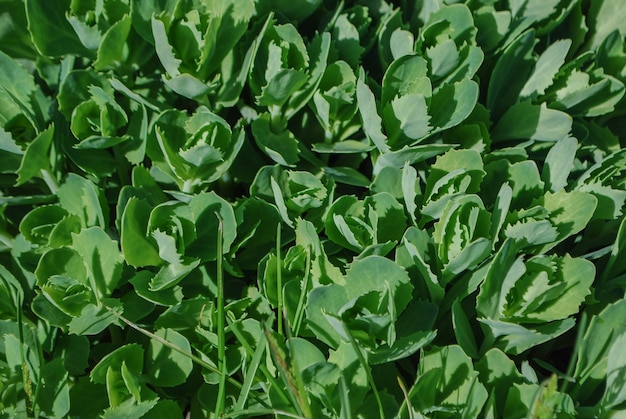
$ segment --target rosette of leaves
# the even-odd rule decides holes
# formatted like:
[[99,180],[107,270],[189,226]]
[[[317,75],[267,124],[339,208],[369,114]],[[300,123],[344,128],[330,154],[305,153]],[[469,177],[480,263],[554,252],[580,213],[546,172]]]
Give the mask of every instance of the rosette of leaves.
[[369,364],[380,364],[403,358],[410,355],[432,341],[436,334],[433,327],[437,314],[437,306],[431,303],[411,300],[413,287],[405,270],[388,259],[375,255],[370,255],[352,263],[341,283],[334,283],[313,288],[309,293],[306,306],[306,325],[322,341],[333,348],[338,348],[342,342],[356,341],[367,350]]
[[[503,235],[514,241],[519,248],[524,248],[526,252],[539,254],[547,252],[569,237],[578,234],[588,225],[596,210],[598,202],[597,198],[591,194],[578,191],[568,192],[561,190],[555,193],[548,192],[540,198],[533,201],[533,205],[521,210],[512,212],[507,215]],[[571,211],[564,211],[567,207]]]
[[533,0],[524,5],[518,4],[509,4],[508,8],[498,8],[493,4],[482,4],[477,7],[472,7],[475,24],[478,30],[477,40],[481,48],[490,55],[500,53],[506,48],[522,33],[531,28],[540,35],[544,35],[565,22],[567,18],[573,23],[568,32],[577,35],[578,43],[582,42],[589,28],[585,24],[580,2],[572,2],[565,0],[555,0],[548,3],[540,0]]
[[598,201],[597,207],[594,213],[594,218],[605,220],[616,220],[623,216],[623,208],[626,201],[626,179],[622,173],[626,170],[626,151],[620,150],[599,161],[583,173],[577,180],[574,186],[575,190],[589,193],[596,197]]
[[105,2],[99,7],[88,1],[72,1],[66,15],[66,18],[80,41],[95,57],[93,65],[96,70],[100,71],[114,69],[121,72],[130,72],[133,63],[143,63],[152,56],[152,51],[143,47],[143,42],[132,29],[132,22],[130,6],[127,2],[119,1]]
[[117,320],[112,311],[121,313],[123,309],[121,301],[111,296],[121,279],[124,259],[116,243],[99,227],[90,227],[72,235],[71,245],[48,249],[42,256],[35,271],[38,287],[41,293],[33,309],[40,316],[56,326],[75,334],[90,335],[99,333]]
[[265,166],[258,171],[250,189],[252,195],[274,203],[284,223],[293,227],[293,219],[300,216],[315,223],[321,217],[324,207],[332,196],[334,185],[332,178],[326,176],[318,177],[309,172],[301,171],[286,170],[278,165],[273,166]]
[[314,94],[313,99],[310,103],[317,119],[324,130],[324,144],[314,144],[313,149],[318,152],[330,151],[341,152],[347,144],[352,144],[352,142],[342,142],[359,130],[359,124],[355,117],[357,112],[356,95],[356,83],[357,79],[351,67],[344,61],[336,61],[327,67],[318,89]]
[[173,287],[181,281],[202,262],[213,261],[220,257],[217,253],[217,244],[215,239],[221,218],[224,226],[223,252],[228,252],[236,234],[236,223],[233,209],[228,203],[213,192],[196,194],[187,202],[168,200],[154,204],[154,197],[149,197],[135,186],[121,195],[125,200],[118,203],[118,210],[121,215],[120,221],[121,233],[121,247],[127,262],[134,267],[153,267],[148,279],[150,291],[157,291]]
[[577,380],[568,387],[569,391],[573,398],[579,402],[579,411],[591,414],[606,415],[623,412],[623,403],[626,399],[626,394],[622,384],[626,370],[626,364],[623,354],[623,346],[626,342],[626,330],[621,320],[626,312],[626,303],[622,299],[608,305],[600,312],[591,316],[579,344],[576,348],[576,364],[572,375]]
[[43,179],[53,194],[57,188],[57,169],[60,165],[61,159],[56,157],[55,136],[55,125],[50,123],[51,117],[46,110],[52,104],[52,100],[45,95],[40,86],[35,83],[35,79],[20,63],[0,50],[0,159],[2,163],[0,167],[0,177],[9,184],[14,183],[19,187],[33,178]]
[[527,259],[517,254],[515,242],[507,239],[494,258],[480,289],[476,302],[478,317],[488,335],[488,339],[493,339],[496,346],[511,354],[518,354],[561,335],[573,327],[576,323],[572,316],[577,313],[591,291],[590,287],[594,280],[595,270],[594,264],[585,259],[551,255],[537,255]]
[[482,52],[475,44],[475,32],[471,13],[465,4],[443,7],[432,15],[428,25],[421,31],[419,40],[415,41],[412,33],[402,28],[398,13],[391,14],[383,30],[389,33],[381,47],[384,55],[390,44],[390,63],[383,78],[380,95],[379,114],[376,104],[375,95],[365,81],[365,77],[361,74],[357,88],[357,98],[365,134],[381,152],[417,144],[432,135],[458,125],[470,115],[478,99],[478,84],[471,80],[482,62]]
[[429,75],[433,84],[443,89],[448,89],[445,85],[473,78],[483,61],[483,52],[476,44],[476,37],[477,31],[472,14],[468,7],[463,4],[456,4],[441,7],[429,16],[416,41],[416,48],[422,52],[422,56],[427,59],[429,66]]
[[[94,2],[86,1],[72,1],[54,5],[45,1],[35,0],[26,2],[25,6],[31,38],[36,47],[43,55],[56,58],[71,55],[85,56],[94,61],[94,65],[97,70],[116,68],[134,51],[125,44],[131,31],[130,5],[125,1],[112,1],[100,3],[98,7]],[[143,48],[138,48],[133,52],[144,52]],[[56,36],[49,36],[52,32]]]
[[[181,408],[169,400],[160,400],[154,388],[168,388],[184,383],[191,373],[194,365],[190,359],[157,341],[152,341],[146,351],[141,345],[133,343],[121,346],[110,352],[95,365],[89,375],[90,385],[105,387],[109,402],[102,414],[106,416],[113,416],[119,414],[141,416],[147,414],[161,416],[173,415],[177,416],[182,415]],[[191,351],[190,341],[173,329],[159,329],[156,335],[184,350]],[[154,368],[158,358],[167,368]],[[92,414],[97,414],[97,409],[85,409]]]
[[324,224],[325,232],[329,239],[344,248],[362,254],[379,254],[384,255],[391,251],[401,238],[407,226],[407,219],[402,205],[388,192],[380,192],[361,200],[351,195],[344,195],[333,202],[326,214]]
[[[399,149],[405,146],[415,146],[430,136],[459,124],[470,115],[478,99],[478,85],[469,78],[463,78],[458,82],[442,85],[441,89],[434,88],[428,73],[428,62],[420,55],[408,54],[398,58],[388,67],[383,79],[380,102],[381,115],[378,111],[374,94],[361,74],[357,83],[357,99],[359,110],[363,123],[363,131],[373,144],[382,152]],[[384,126],[386,134],[382,131]]]
[[376,25],[374,23],[374,17],[371,9],[364,5],[356,5],[345,10],[337,16],[330,24],[331,30],[333,49],[333,53],[337,55],[338,60],[345,61],[355,70],[361,63],[363,55],[367,53],[375,43],[376,39],[375,34]]
[[527,139],[538,141],[558,141],[567,135],[572,128],[572,117],[594,117],[613,114],[625,94],[624,83],[601,68],[601,61],[594,61],[594,55],[592,51],[583,52],[566,62],[567,58],[572,54],[572,39],[561,39],[551,44],[540,54],[535,54],[535,48],[538,42],[535,32],[531,30],[521,34],[507,47],[499,58],[491,75],[488,92],[487,102],[496,123],[491,136],[494,141],[505,141]]
[[438,261],[441,265],[441,285],[445,286],[453,278],[464,271],[473,269],[479,264],[491,253],[492,241],[490,236],[491,224],[491,215],[484,207],[482,200],[477,195],[465,195],[450,200],[445,207],[439,220],[435,223],[433,237],[434,243],[437,248]]
[[301,109],[307,104],[315,92],[325,72],[330,43],[330,35],[326,33],[315,36],[308,46],[293,24],[273,25],[266,28],[263,35],[249,75],[249,85],[256,98],[257,105],[267,111],[260,114],[252,123],[252,133],[260,149],[277,163],[292,167],[299,159],[298,141],[287,128],[287,122]]
[[93,227],[106,228],[109,222],[109,211],[103,191],[96,187],[91,181],[74,174],[69,174],[64,180],[56,192],[58,203],[53,205],[44,205],[36,207],[24,215],[19,225],[19,229],[24,238],[30,242],[32,250],[44,252],[49,249],[71,245],[73,241],[72,234],[78,234],[83,229]]
[[481,183],[485,174],[482,157],[476,150],[451,150],[437,158],[431,168],[426,181],[423,204],[420,212],[422,217],[420,221],[421,226],[434,219],[439,219],[442,215],[445,207],[452,198],[467,194],[477,193],[480,189]]
[[293,24],[287,24],[279,25],[275,24],[267,28],[256,56],[250,73],[249,82],[255,96],[258,105],[267,108],[272,118],[272,125],[276,128],[284,128],[285,122],[307,102],[317,86],[325,70],[329,39],[328,34],[316,37],[308,46]]
[[[234,95],[238,96],[242,87],[240,71],[247,73],[250,63],[244,58],[249,42],[241,42],[248,29],[250,21],[255,12],[255,6],[252,0],[239,1],[238,0],[204,2],[196,1],[181,3],[179,7],[168,7],[163,9],[150,5],[134,4],[133,9],[138,16],[137,23],[143,36],[153,43],[158,57],[166,73],[163,78],[165,85],[182,96],[205,103],[207,94],[215,95],[220,87],[235,87]],[[229,102],[233,91],[221,98]],[[236,62],[242,67],[227,64]],[[251,49],[248,53],[253,54],[255,49]],[[219,94],[216,98],[220,100]]]
[[112,311],[120,313],[123,309],[121,300],[112,296],[122,278],[124,259],[117,242],[105,231],[109,223],[108,210],[103,193],[91,181],[71,173],[63,182],[57,192],[59,204],[36,207],[24,216],[19,226],[24,240],[30,247],[28,253],[34,256],[29,263],[33,263],[32,269],[38,292],[32,300],[32,310],[37,316],[64,330],[76,334],[96,334],[117,321]]
[[115,100],[112,89],[104,89],[95,85],[90,85],[88,88],[89,97],[73,109],[71,117],[70,128],[73,134],[82,142],[77,145],[78,148],[89,148],[95,141],[107,141],[107,145],[115,144],[120,142],[120,138],[115,138],[118,130],[127,124],[128,118],[125,112]]
[[67,75],[60,86],[57,98],[59,110],[69,123],[69,133],[65,125],[59,127],[65,135],[60,135],[60,141],[67,155],[80,167],[87,172],[100,176],[112,174],[116,162],[110,150],[124,143],[129,143],[133,140],[129,126],[129,114],[119,102],[116,93],[111,84],[102,74],[87,70],[74,70]]
[[407,406],[403,405],[401,409],[408,410],[408,417],[419,415],[425,417],[436,417],[440,414],[457,414],[467,418],[478,418],[488,398],[488,393],[483,384],[479,379],[479,373],[475,368],[471,359],[466,355],[461,347],[456,345],[441,347],[434,347],[424,351],[419,363],[417,378],[415,383],[408,392],[407,396],[410,401]]
[[154,162],[164,173],[168,174],[183,192],[188,193],[198,190],[220,179],[228,170],[232,164],[244,141],[244,131],[240,128],[232,129],[224,119],[201,106],[190,118],[185,112],[174,110],[169,110],[162,113],[155,122],[153,135],[149,144],[147,152]]

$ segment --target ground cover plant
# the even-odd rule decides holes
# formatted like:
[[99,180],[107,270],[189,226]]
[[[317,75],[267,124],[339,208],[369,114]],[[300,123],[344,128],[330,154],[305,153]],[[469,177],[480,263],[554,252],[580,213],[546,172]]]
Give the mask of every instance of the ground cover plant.
[[621,0],[343,0],[0,0],[0,417],[147,418],[264,417],[345,418],[518,418],[617,417],[626,413],[626,237],[625,12]]

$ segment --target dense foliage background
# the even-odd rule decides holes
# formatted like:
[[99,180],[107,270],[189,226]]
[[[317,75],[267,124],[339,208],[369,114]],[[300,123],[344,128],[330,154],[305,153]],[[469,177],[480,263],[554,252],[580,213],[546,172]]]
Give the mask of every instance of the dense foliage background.
[[626,199],[626,100],[626,11],[621,0],[342,0],[0,0],[0,417],[202,418],[216,416],[467,418],[615,417],[626,414],[626,231],[623,210]]

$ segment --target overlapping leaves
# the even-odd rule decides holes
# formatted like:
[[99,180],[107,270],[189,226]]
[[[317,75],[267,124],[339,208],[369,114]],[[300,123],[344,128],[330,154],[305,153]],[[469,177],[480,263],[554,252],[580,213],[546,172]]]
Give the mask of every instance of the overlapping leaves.
[[200,417],[272,415],[306,417],[607,417],[624,412],[623,300],[626,283],[624,206],[626,202],[624,141],[625,30],[620,1],[343,1],[80,1],[6,0],[0,6],[0,416],[93,417]]

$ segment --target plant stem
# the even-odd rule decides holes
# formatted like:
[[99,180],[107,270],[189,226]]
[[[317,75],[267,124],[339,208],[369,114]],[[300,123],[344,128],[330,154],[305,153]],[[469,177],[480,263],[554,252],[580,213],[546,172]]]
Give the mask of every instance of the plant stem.
[[189,179],[185,180],[181,189],[182,192],[184,193],[191,194],[193,191],[194,184],[193,180]]
[[277,284],[277,312],[278,334],[283,336],[283,304],[282,291],[283,287],[282,282],[282,272],[281,247],[281,225],[279,222],[277,225],[276,242],[277,240],[276,248],[277,256],[276,260]]
[[56,195],[59,187],[59,185],[55,177],[51,174],[49,170],[45,169],[41,169],[40,172],[42,178],[48,187],[51,193],[51,194]]
[[301,284],[301,290],[297,307],[296,312],[294,316],[294,320],[292,329],[295,336],[299,336],[301,324],[302,324],[306,294],[307,294],[308,287],[310,276],[311,264],[311,260],[310,251],[307,251],[306,255],[305,268],[305,272],[304,277]]
[[226,342],[225,342],[224,291],[223,258],[223,221],[219,213],[215,212],[218,222],[217,247],[217,279],[217,323],[218,347],[218,368],[220,371],[220,377],[218,395],[215,411],[216,416],[220,416],[224,414],[225,402],[226,367],[225,352]]

